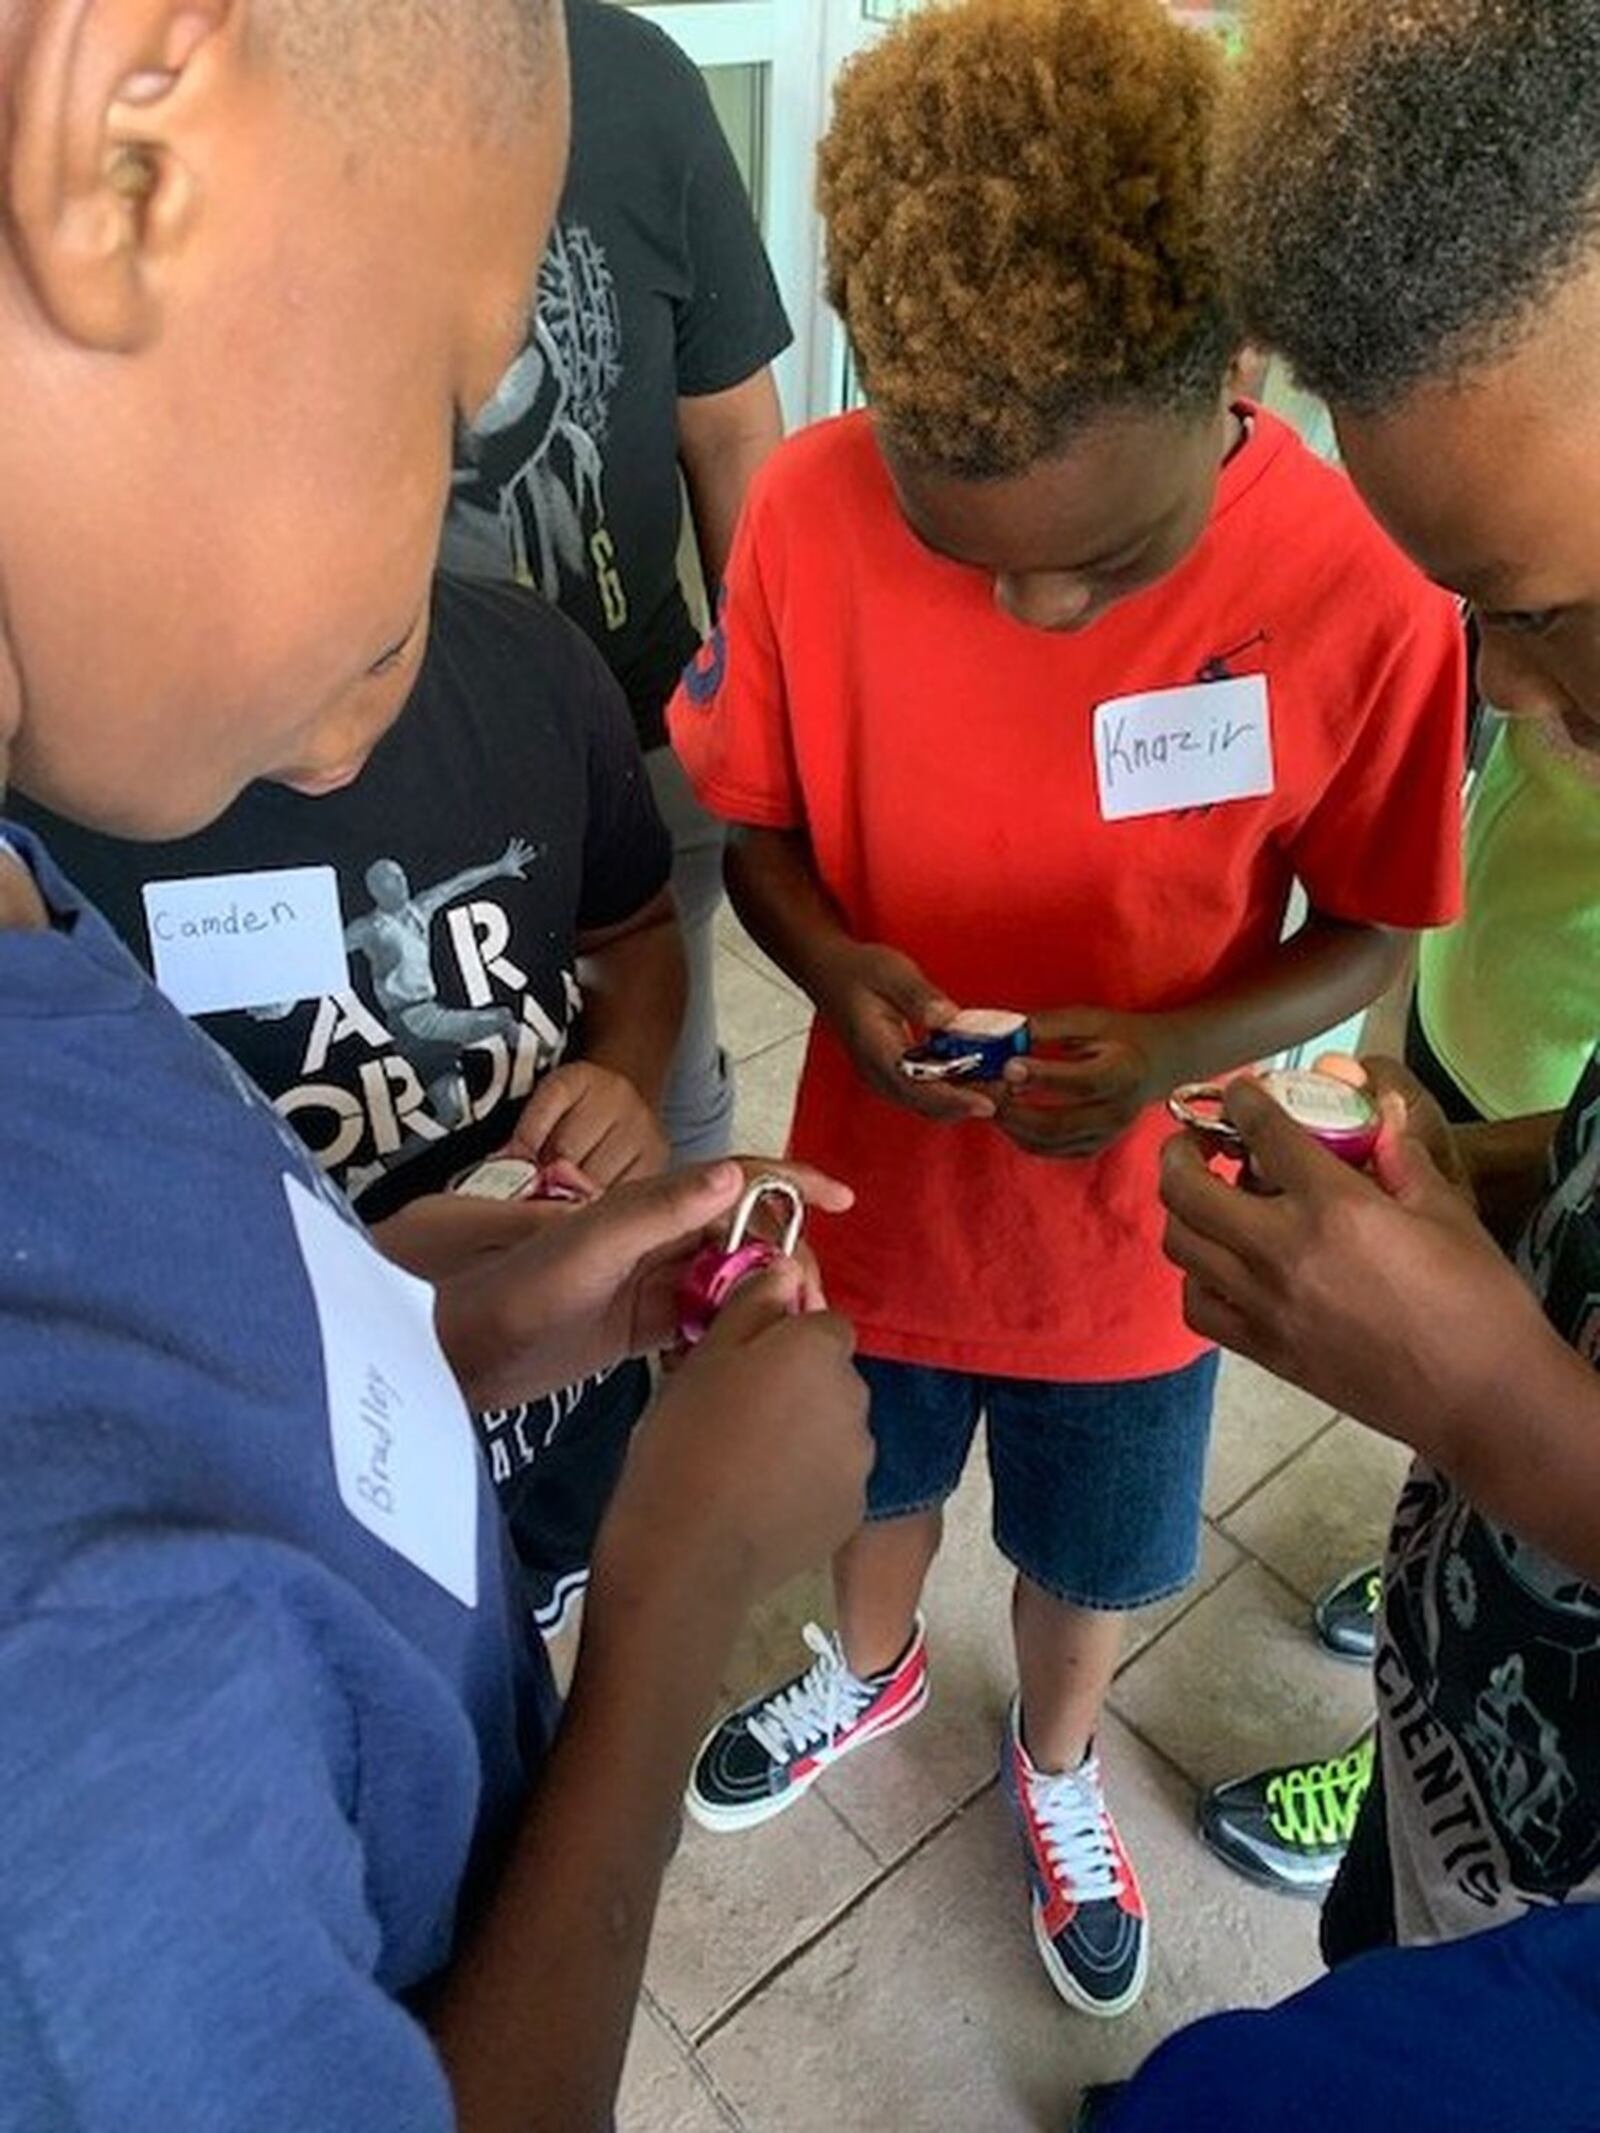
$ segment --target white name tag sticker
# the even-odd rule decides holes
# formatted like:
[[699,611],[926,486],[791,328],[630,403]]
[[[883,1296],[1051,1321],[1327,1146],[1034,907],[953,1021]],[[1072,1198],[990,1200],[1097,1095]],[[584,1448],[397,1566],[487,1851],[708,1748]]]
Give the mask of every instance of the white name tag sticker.
[[285,1191],[316,1305],[321,1335],[334,1467],[341,1501],[356,1522],[470,1609],[477,1607],[480,1464],[472,1426],[458,1386],[435,1337],[433,1290],[385,1261],[371,1244],[294,1177],[285,1175]]
[[142,891],[156,983],[182,1013],[196,1015],[278,1006],[339,994],[349,988],[348,961],[336,874],[331,865],[150,883]]
[[1095,709],[1094,745],[1102,818],[1111,823],[1270,795],[1276,789],[1267,677],[1258,674],[1106,701]]

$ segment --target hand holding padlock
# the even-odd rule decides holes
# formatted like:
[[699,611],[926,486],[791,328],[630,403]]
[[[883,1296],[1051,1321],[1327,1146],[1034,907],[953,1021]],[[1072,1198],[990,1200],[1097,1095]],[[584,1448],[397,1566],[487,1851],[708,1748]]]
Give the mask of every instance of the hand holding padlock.
[[[771,1175],[757,1178],[749,1187],[736,1210],[727,1241],[707,1244],[694,1259],[685,1276],[679,1292],[680,1333],[685,1346],[693,1346],[705,1337],[716,1317],[735,1291],[746,1281],[787,1257],[793,1257],[801,1240],[805,1209],[801,1192],[787,1179]],[[751,1225],[760,1207],[769,1199],[782,1202],[789,1212],[781,1241],[777,1244],[751,1234]]]
[[[1275,1069],[1257,1076],[1259,1085],[1301,1129],[1333,1155],[1354,1168],[1363,1168],[1371,1161],[1382,1131],[1382,1115],[1371,1093],[1338,1076],[1321,1071]],[[1246,1143],[1224,1113],[1225,1087],[1217,1084],[1193,1084],[1175,1090],[1168,1103],[1171,1115],[1222,1154],[1247,1161]]]

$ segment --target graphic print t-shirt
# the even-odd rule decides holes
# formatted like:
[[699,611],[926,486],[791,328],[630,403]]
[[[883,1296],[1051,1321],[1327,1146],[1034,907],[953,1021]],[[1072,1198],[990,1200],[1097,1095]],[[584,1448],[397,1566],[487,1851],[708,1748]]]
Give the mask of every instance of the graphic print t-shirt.
[[237,1068],[159,996],[106,926],[17,832],[55,921],[47,932],[0,931],[0,1582],[0,2115],[9,2128],[231,2133],[336,2126],[344,2133],[445,2133],[457,2123],[442,2065],[403,2000],[441,1970],[506,1844],[549,1737],[554,1703],[457,1387],[433,1339],[425,1291],[379,1259],[339,1198]]
[[536,313],[527,345],[460,449],[444,553],[451,568],[515,577],[564,609],[597,644],[625,689],[643,747],[664,742],[664,707],[698,641],[677,576],[682,507],[677,445],[677,401],[731,390],[771,363],[792,338],[743,184],[699,72],[663,33],[603,0],[568,0],[573,106],[572,159],[557,225],[541,272]]
[[[933,555],[903,521],[867,416],[849,416],[794,437],[757,476],[730,564],[722,625],[672,707],[672,736],[705,805],[741,824],[807,831],[820,875],[855,938],[899,948],[960,1006],[1028,1011],[1075,1006],[1141,1012],[1184,1007],[1249,974],[1276,950],[1295,878],[1330,917],[1409,928],[1444,922],[1457,908],[1464,653],[1456,612],[1382,536],[1348,485],[1271,416],[1257,413],[1250,439],[1225,466],[1209,529],[1178,570],[1075,635],[1027,630],[998,610],[989,576]],[[1162,1253],[1157,1157],[1171,1124],[1155,1109],[1094,1163],[1049,1162],[1023,1154],[993,1126],[937,1126],[868,1092],[830,1030],[812,1037],[794,1131],[795,1153],[851,1181],[857,1210],[816,1232],[830,1293],[872,1356],[1024,1378],[1111,1381],[1178,1369],[1201,1352],[1182,1322],[1180,1280]],[[1101,797],[1194,761],[1184,745],[1218,698],[1270,721],[1270,791],[1112,820]],[[1097,722],[1097,706],[1155,691],[1159,752],[1127,708]],[[1206,728],[1219,746],[1239,729],[1231,714]],[[1182,719],[1168,729],[1170,692],[1184,692]]]
[[[1400,1938],[1405,1942],[1445,1940],[1505,1922],[1533,1908],[1579,1899],[1600,1900],[1600,1589],[1481,1516],[1450,1482],[1420,1463],[1407,1481],[1391,1536],[1376,1674]],[[1591,1365],[1600,1366],[1600,1064],[1592,1060],[1557,1135],[1551,1192],[1524,1235],[1517,1260],[1556,1331]]]
[[348,956],[348,988],[325,998],[202,1017],[203,1025],[246,1070],[369,1221],[380,1219],[504,1145],[537,1080],[566,1057],[578,1034],[577,936],[627,920],[666,886],[671,855],[618,688],[573,626],[520,588],[439,578],[430,643],[412,700],[352,788],[317,799],[258,784],[215,826],[180,843],[136,845],[97,836],[34,811],[26,813],[147,968],[154,962],[142,892],[145,884],[331,864],[337,869]]

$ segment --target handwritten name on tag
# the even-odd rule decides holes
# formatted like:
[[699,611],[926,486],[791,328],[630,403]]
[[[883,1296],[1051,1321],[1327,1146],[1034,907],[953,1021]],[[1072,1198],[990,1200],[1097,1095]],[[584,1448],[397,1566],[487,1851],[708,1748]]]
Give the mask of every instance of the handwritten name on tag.
[[156,983],[178,1009],[189,1015],[245,1010],[331,996],[348,989],[348,960],[335,871],[331,865],[190,879],[146,884],[143,898]]
[[1267,677],[1253,675],[1106,701],[1095,709],[1094,743],[1102,817],[1110,823],[1270,795],[1276,789]]
[[370,1242],[292,1177],[285,1176],[285,1191],[316,1305],[321,1337],[333,1460],[339,1495],[352,1519],[470,1609],[478,1603],[478,1530],[480,1467],[473,1430],[461,1393],[434,1334],[434,1291],[384,1260]]

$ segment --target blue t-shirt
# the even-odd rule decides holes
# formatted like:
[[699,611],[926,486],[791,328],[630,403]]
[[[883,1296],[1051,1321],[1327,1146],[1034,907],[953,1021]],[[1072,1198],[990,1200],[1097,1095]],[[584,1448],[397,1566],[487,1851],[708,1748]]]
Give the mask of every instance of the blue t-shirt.
[[167,1004],[23,832],[7,831],[56,916],[50,932],[0,931],[0,1929],[0,2117],[33,2133],[239,2128],[241,2133],[419,2133],[455,2122],[442,2068],[403,2000],[447,1962],[464,1911],[501,1852],[553,1721],[548,1673],[523,1624],[495,1503],[461,1402],[432,1341],[426,1292],[387,1267],[249,1082]]
[[1093,2125],[1103,2133],[1323,2133],[1342,2128],[1373,2133],[1600,2133],[1600,1908],[1574,1904],[1450,1944],[1375,1953],[1350,1962],[1279,2007],[1201,2021],[1169,2041]]

